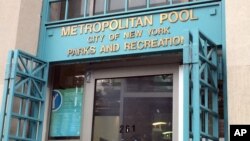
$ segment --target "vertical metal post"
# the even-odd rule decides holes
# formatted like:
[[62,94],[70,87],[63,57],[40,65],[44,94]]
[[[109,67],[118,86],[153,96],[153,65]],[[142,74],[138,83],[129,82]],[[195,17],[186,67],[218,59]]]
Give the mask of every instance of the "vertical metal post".
[[10,88],[8,96],[8,100],[6,110],[7,111],[9,112],[6,112],[6,116],[4,126],[5,126],[4,128],[3,135],[4,133],[3,141],[7,141],[9,140],[9,136],[11,119],[11,112],[9,111],[12,111],[13,101],[15,85],[15,78],[17,65],[15,64],[17,64],[18,56],[19,52],[18,51],[14,51],[14,56],[12,64],[13,63],[11,70],[10,79],[9,89]]
[[[227,16],[222,16],[222,47],[222,62],[223,78],[223,97],[224,101],[223,105],[224,111],[224,133],[225,141],[229,141],[229,137],[228,132],[229,132],[228,119],[228,105],[227,88],[227,68],[226,63],[227,65],[226,48],[226,29],[225,24],[226,26],[226,21],[225,17]],[[221,3],[222,9],[222,15],[225,15],[225,4],[226,0],[221,0],[222,4]]]
[[4,91],[2,97],[2,104],[0,116],[0,140],[2,140],[4,128],[5,119],[6,111],[5,113],[6,109],[6,105],[8,100],[9,90],[10,81],[11,71],[12,65],[13,51],[10,51],[8,55],[7,63],[5,73],[5,74]]
[[[51,20],[50,13],[51,15],[51,7],[50,9],[51,5],[51,2],[48,0],[47,1],[48,5],[47,3],[47,13],[46,14],[48,15],[45,15],[41,14],[42,19],[46,19],[46,23],[47,22]],[[42,10],[43,8],[46,9],[44,8],[45,6],[43,2],[43,6]],[[43,13],[45,12],[40,12]],[[46,1],[47,0],[45,0],[45,1]],[[46,17],[48,18],[45,18]],[[45,21],[44,20],[44,22],[45,22]]]
[[198,31],[195,31],[193,37],[194,35],[194,42],[192,48],[192,57],[193,61],[192,72],[191,71],[192,75],[193,89],[192,91],[193,111],[193,141],[200,141],[200,133],[201,129],[200,112],[201,112],[200,107],[200,83],[199,66],[199,35]]
[[69,5],[69,0],[66,0],[65,11],[65,15],[64,19],[65,21],[68,17],[68,13]]
[[[183,83],[184,88],[183,86],[184,94],[183,92],[184,97],[183,104],[183,114],[184,116],[183,121],[184,119],[183,124],[184,124],[183,127],[184,127],[183,130],[183,141],[189,140],[190,133],[189,128],[190,130],[190,118],[189,120],[190,116],[189,117],[190,113],[190,109],[189,106],[190,108],[189,101],[190,100],[189,97],[190,93],[189,92],[190,86],[189,82],[190,84],[189,76],[190,72],[189,65],[190,67],[189,63],[185,63],[183,66],[183,77],[184,81],[183,79],[184,85]],[[185,59],[185,54],[188,54],[189,53],[189,49],[188,48],[184,48],[184,57]],[[181,140],[180,138],[179,140]]]
[[87,1],[89,0],[84,0],[83,7],[83,11],[82,9],[83,13],[83,16],[86,17],[87,9]]
[[[45,107],[46,95],[46,91],[47,87],[43,87],[42,90],[42,92],[40,93],[44,94],[42,98],[43,101],[42,101],[39,103],[41,107],[40,108],[38,115],[38,119],[42,121],[42,120],[44,117],[44,112],[42,111],[45,111]],[[38,141],[41,141],[42,139],[42,135],[43,125],[39,125],[39,128],[37,129],[38,131]],[[49,65],[48,63],[44,70],[44,74],[46,75],[43,76],[43,80],[44,79],[48,78]],[[47,82],[48,83],[46,80],[44,86],[47,86]],[[38,124],[43,124],[43,122],[39,122]]]
[[[205,108],[209,109],[209,105],[208,102],[209,98],[209,94],[210,94],[207,87],[204,87],[205,104],[205,106],[204,104]],[[209,129],[209,113],[204,111],[205,113],[205,133],[208,133]],[[203,64],[205,65],[204,72],[204,78],[205,82],[208,82],[208,67],[210,67],[206,65],[208,64]],[[205,41],[205,45],[203,49],[204,54],[207,55],[207,41]]]
[[184,114],[183,123],[183,139],[179,139],[179,140],[188,141],[190,137],[190,130],[189,132],[190,126],[190,107],[189,103],[190,99],[189,100],[190,90],[189,92],[190,86],[190,79],[189,81],[190,67],[191,60],[190,51],[190,46],[191,40],[189,31],[186,31],[186,41],[183,50],[183,80],[184,78],[183,83],[184,83],[183,86],[183,116]]
[[173,4],[173,0],[169,0],[169,4],[172,5]]
[[[213,95],[212,98],[212,102],[213,100],[212,104],[213,108],[212,108],[214,112],[218,113],[218,94],[220,93],[213,92],[212,95]],[[219,133],[218,126],[219,120],[218,120],[219,118],[214,116],[213,119],[213,136],[218,137],[219,137]],[[212,75],[215,87],[216,89],[218,86],[218,72],[217,74],[218,68],[217,71],[211,70],[213,74]],[[218,62],[217,47],[215,47],[215,50],[213,54],[212,55],[212,63],[216,65],[217,66],[218,66]]]
[[104,0],[104,15],[106,15],[107,11],[107,0]]
[[129,11],[128,10],[128,0],[125,0],[125,12]]

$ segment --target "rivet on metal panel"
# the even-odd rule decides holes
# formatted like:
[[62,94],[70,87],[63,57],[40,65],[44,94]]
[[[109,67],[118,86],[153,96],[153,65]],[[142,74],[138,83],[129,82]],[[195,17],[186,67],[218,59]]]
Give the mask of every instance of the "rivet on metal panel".
[[54,32],[53,30],[49,30],[48,32],[48,36],[51,37],[53,36]]
[[211,16],[215,16],[217,13],[216,9],[210,9],[210,14]]

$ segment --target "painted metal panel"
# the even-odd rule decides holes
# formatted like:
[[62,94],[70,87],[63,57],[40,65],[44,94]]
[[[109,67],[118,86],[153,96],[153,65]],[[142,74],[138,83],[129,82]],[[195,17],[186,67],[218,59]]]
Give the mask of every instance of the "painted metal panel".
[[[222,39],[221,26],[221,7],[220,3],[215,3],[208,5],[191,6],[187,7],[166,9],[157,11],[153,11],[141,14],[134,13],[130,15],[109,17],[73,22],[67,24],[57,25],[47,25],[44,44],[39,54],[46,60],[50,62],[83,59],[91,59],[105,57],[110,57],[148,53],[155,53],[169,51],[175,51],[182,50],[185,45],[181,42],[174,45],[165,45],[158,47],[160,40],[170,40],[178,37],[186,42],[188,39],[186,29],[191,30],[198,28],[202,31],[217,44],[221,44]],[[164,34],[151,35],[149,31],[154,31],[154,32],[165,29],[169,31]],[[141,48],[139,47],[145,45],[147,41],[150,41],[150,45],[146,48]],[[113,49],[113,51],[102,52],[104,45],[106,49]],[[135,46],[134,49],[126,49],[125,45]],[[152,23],[146,23],[144,20],[152,18]],[[125,37],[125,34],[131,34],[131,37]],[[104,27],[104,29],[99,31],[99,26]],[[96,32],[92,29],[90,29],[91,26],[95,28]],[[189,18],[186,19],[186,13],[188,13]],[[179,18],[176,22],[176,13]],[[161,18],[166,20],[161,22]],[[109,27],[105,27],[107,23]]]
[[[189,140],[198,141],[202,138],[216,141],[218,138],[218,109],[208,107],[208,94],[212,95],[213,107],[217,106],[218,98],[216,88],[217,90],[217,60],[216,51],[205,50],[209,47],[207,45],[215,47],[224,44],[222,34],[223,36],[222,13],[223,13],[220,2],[213,3],[208,3],[197,5],[192,5],[180,7],[150,11],[146,11],[143,13],[133,13],[125,15],[119,15],[111,17],[102,16],[97,18],[87,18],[83,20],[63,22],[59,24],[48,24],[44,27],[46,28],[43,40],[43,45],[40,49],[39,54],[46,60],[50,62],[61,61],[69,61],[83,59],[96,59],[116,57],[127,55],[133,55],[151,53],[163,53],[171,51],[183,51],[184,75],[184,101],[183,105],[185,118],[184,119],[183,140]],[[122,28],[126,25],[127,20],[135,20],[140,19],[144,20],[145,16],[152,16],[153,24],[149,24],[133,26],[129,22],[129,28],[112,30],[108,28],[100,32],[92,33],[89,31],[81,33],[81,28],[83,28],[83,24],[86,25],[98,26],[98,22],[102,23],[107,22],[120,22]],[[160,47],[150,47],[142,49],[137,48],[138,44],[135,45],[135,49],[128,50],[124,49],[125,43],[129,43],[152,40],[158,40],[172,37],[184,37],[184,43],[182,44]],[[185,10],[192,11],[194,19],[192,20],[183,21],[184,17],[182,19],[175,22],[171,22],[169,16],[161,25],[160,21],[162,14],[172,15],[169,13],[180,13]],[[149,35],[149,31],[152,29],[161,29],[168,28],[170,33],[157,35]],[[120,49],[101,53],[101,47],[104,46],[113,45],[114,49],[118,45]],[[71,28],[73,29],[67,34],[72,34],[72,36],[62,36],[62,29]],[[213,121],[212,127],[214,132],[211,134],[208,127],[209,123],[209,116],[212,116],[214,123]],[[95,52],[87,54],[81,53],[89,47],[94,47]],[[124,34],[128,33],[135,34],[137,33],[142,35],[131,38],[125,38]],[[201,105],[202,89],[205,89],[205,104]],[[68,52],[73,50],[77,51],[81,50],[78,56]],[[116,39],[112,40],[110,38],[111,35],[120,35]],[[205,118],[201,119],[200,112],[205,113]],[[203,120],[205,123],[205,128],[201,127]],[[91,37],[99,40],[90,41]],[[212,62],[207,59],[212,57]],[[205,78],[201,77],[200,73],[202,73]],[[214,82],[212,86],[210,82]],[[210,68],[215,69],[211,71]]]

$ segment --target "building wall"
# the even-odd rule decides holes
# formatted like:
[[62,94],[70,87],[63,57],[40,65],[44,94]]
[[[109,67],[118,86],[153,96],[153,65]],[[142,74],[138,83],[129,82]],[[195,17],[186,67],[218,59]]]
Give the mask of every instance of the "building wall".
[[42,0],[0,0],[0,54],[1,52],[0,59],[0,105],[1,107],[2,100],[2,96],[1,96],[3,91],[5,67],[9,50],[18,49],[28,52],[35,55],[36,53],[38,41],[39,28],[40,24],[40,15],[42,4]]
[[30,53],[34,55],[36,54],[37,50],[39,35],[40,23],[40,19],[42,4],[42,0],[22,0],[20,10],[18,27],[16,44],[16,48],[17,48]]
[[250,84],[250,36],[249,31],[250,33],[249,22],[250,24],[249,10],[250,4],[248,0],[234,1],[226,0],[226,36],[227,58],[227,62],[228,98],[228,106],[229,124],[245,124],[250,123],[250,94],[249,90]]

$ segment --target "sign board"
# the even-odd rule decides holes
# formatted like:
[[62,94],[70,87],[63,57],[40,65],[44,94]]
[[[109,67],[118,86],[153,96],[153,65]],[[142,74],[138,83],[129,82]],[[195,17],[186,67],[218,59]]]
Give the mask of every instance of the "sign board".
[[82,105],[83,89],[81,88],[68,88],[70,89],[57,90],[53,90],[52,95],[53,99],[52,106],[50,129],[50,137],[71,137],[80,136],[81,117],[82,117],[81,113],[82,109]]
[[144,13],[140,15],[131,15],[109,18],[98,18],[98,21],[90,20],[79,22],[72,24],[66,24],[59,26],[48,26],[43,55],[47,61],[62,61],[78,59],[86,59],[102,57],[109,57],[142,53],[147,53],[178,50],[188,45],[189,42],[188,37],[188,31],[198,29],[204,33],[217,44],[221,44],[222,34],[221,28],[222,28],[221,6],[219,3],[215,3],[209,7],[203,6],[190,7],[187,9],[181,9],[179,8],[162,10],[149,13]]
[[62,105],[63,99],[61,98],[63,98],[61,93],[59,93],[61,92],[57,90],[53,90],[52,93],[52,111],[54,112],[60,109],[61,105]]

